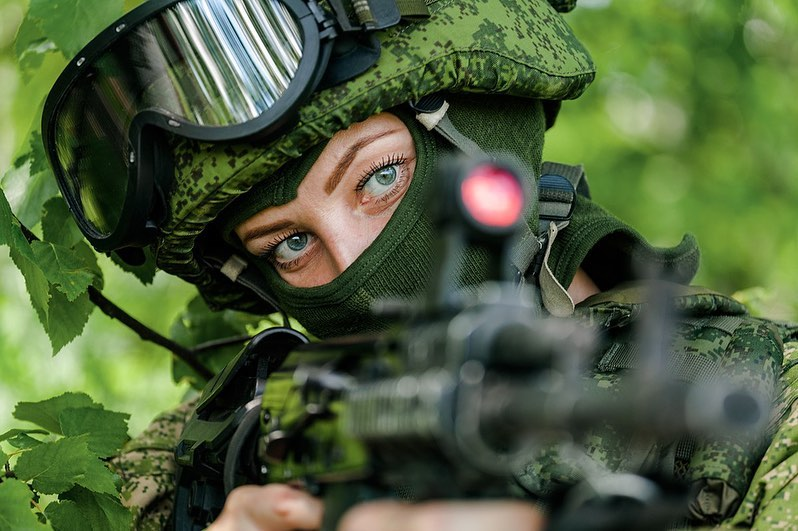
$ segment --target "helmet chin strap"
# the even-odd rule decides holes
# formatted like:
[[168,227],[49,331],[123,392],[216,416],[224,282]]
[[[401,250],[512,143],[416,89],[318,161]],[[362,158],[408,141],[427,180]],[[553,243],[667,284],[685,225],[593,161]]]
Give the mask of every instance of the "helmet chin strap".
[[[517,279],[520,284],[530,281],[539,288],[542,304],[550,314],[560,317],[570,316],[574,310],[574,303],[566,289],[555,277],[548,263],[552,246],[560,230],[565,228],[569,223],[571,207],[575,198],[573,193],[565,217],[559,211],[553,216],[557,223],[546,217],[546,203],[541,202],[540,236],[536,235],[528,225],[524,224],[510,260],[518,273]],[[415,118],[429,131],[434,131],[466,155],[473,158],[492,159],[478,144],[458,130],[447,114],[451,105],[439,94],[431,94],[409,105],[416,113]],[[549,195],[547,189],[533,190],[533,202]],[[563,205],[555,202],[552,206],[561,211]],[[543,179],[536,179],[540,186],[544,186]]]
[[283,327],[291,328],[288,315],[269,292],[262,274],[255,268],[250,268],[247,260],[239,255],[234,253],[230,254],[228,246],[223,246],[226,251],[222,254],[207,251],[203,253],[203,259],[208,266],[217,271],[235,283],[247,288],[262,300],[273,307],[275,311],[279,312],[283,320]]

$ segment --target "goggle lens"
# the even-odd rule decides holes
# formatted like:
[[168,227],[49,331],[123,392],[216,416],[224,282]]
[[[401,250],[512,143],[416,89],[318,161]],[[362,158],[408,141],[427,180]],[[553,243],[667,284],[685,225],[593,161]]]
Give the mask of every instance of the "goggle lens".
[[70,86],[55,117],[53,139],[63,193],[100,239],[118,229],[128,192],[128,167],[134,162],[128,135],[133,118],[148,110],[178,118],[197,126],[222,127],[243,124],[262,116],[282,98],[294,78],[303,55],[303,41],[299,26],[285,6],[279,0],[185,0],[169,7],[127,33],[90,64],[84,65],[82,73]]

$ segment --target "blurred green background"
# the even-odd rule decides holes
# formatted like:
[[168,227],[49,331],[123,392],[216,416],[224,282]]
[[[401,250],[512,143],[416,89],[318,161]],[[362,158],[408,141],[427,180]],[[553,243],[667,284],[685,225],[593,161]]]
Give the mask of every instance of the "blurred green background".
[[[565,103],[555,128],[550,132],[546,154],[549,160],[586,164],[594,198],[660,245],[675,245],[685,231],[697,235],[704,255],[697,283],[740,296],[756,312],[783,319],[798,319],[798,235],[795,230],[794,206],[798,203],[798,133],[798,105],[794,85],[798,79],[798,9],[788,1],[715,2],[700,0],[662,0],[658,2],[583,1],[567,18],[592,53],[599,69],[597,80],[581,99]],[[69,390],[84,390],[110,408],[132,413],[131,432],[138,432],[155,413],[177,402],[188,389],[171,383],[169,353],[139,340],[133,333],[95,310],[82,336],[52,358],[49,343],[31,308],[22,277],[9,260],[7,248],[0,248],[0,432],[12,424],[11,412],[17,400],[39,400]],[[25,1],[0,0],[0,174],[7,168],[28,131],[18,118],[37,106],[35,80],[21,80],[14,63],[13,38],[24,13]],[[159,273],[153,286],[146,288],[107,261],[102,264],[106,275],[105,295],[163,334],[194,292],[190,286]]]

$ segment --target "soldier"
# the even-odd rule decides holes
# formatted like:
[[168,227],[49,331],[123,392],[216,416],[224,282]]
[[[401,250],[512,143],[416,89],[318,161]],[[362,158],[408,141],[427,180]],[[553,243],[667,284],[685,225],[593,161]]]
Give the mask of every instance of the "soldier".
[[[150,1],[104,33],[58,82],[46,108],[46,138],[61,189],[85,235],[99,251],[114,251],[134,263],[138,246],[155,245],[159,267],[196,285],[211,306],[261,313],[284,310],[319,338],[384,329],[388,321],[371,314],[371,302],[382,297],[415,297],[423,291],[431,265],[432,226],[423,207],[436,163],[446,153],[511,154],[536,178],[547,172],[564,178],[574,191],[565,200],[543,188],[513,260],[521,279],[540,288],[543,306],[552,315],[573,317],[609,331],[612,340],[585,378],[598,388],[613,389],[637,364],[629,343],[629,330],[645,301],[634,283],[645,279],[647,263],[679,286],[674,304],[686,315],[678,321],[671,354],[683,379],[698,382],[703,368],[730,374],[775,403],[773,427],[766,436],[736,441],[706,439],[688,447],[677,441],[624,441],[605,431],[589,435],[587,458],[603,471],[633,469],[644,464],[693,484],[690,524],[768,525],[795,521],[789,502],[794,353],[792,329],[748,317],[739,302],[707,290],[687,287],[698,267],[698,249],[690,236],[670,250],[652,247],[635,231],[591,201],[580,169],[542,163],[543,132],[554,123],[561,100],[578,97],[595,76],[591,59],[557,12],[572,9],[574,2],[506,1],[371,2],[389,13],[356,2],[354,14],[338,11],[339,3],[241,1],[233,3],[188,0],[169,6]],[[555,485],[577,481],[565,456],[534,458],[514,476],[518,501],[405,505],[382,501],[355,508],[342,522],[343,529],[529,529],[543,526],[543,515],[529,500],[545,499]],[[172,450],[188,407],[163,417],[116,461],[131,505],[139,510],[139,527],[165,526],[171,509]],[[301,491],[280,485],[236,488],[214,528],[294,529],[320,526],[322,502]],[[464,286],[478,284],[486,257],[473,253],[458,280]]]

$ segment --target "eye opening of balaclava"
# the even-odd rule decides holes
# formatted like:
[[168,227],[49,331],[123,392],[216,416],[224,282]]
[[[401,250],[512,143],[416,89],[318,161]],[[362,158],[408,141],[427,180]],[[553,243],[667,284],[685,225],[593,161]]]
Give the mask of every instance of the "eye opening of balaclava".
[[[248,261],[260,270],[270,291],[286,312],[300,321],[307,330],[319,337],[379,331],[391,324],[371,311],[374,301],[380,299],[417,299],[426,287],[432,266],[435,231],[425,211],[440,155],[455,149],[437,135],[424,129],[405,105],[388,111],[400,118],[408,128],[415,143],[417,160],[413,181],[386,226],[369,247],[339,276],[327,284],[309,288],[297,288],[286,283],[267,259],[249,256]],[[509,153],[521,162],[532,176],[539,175],[546,119],[541,101],[506,96],[470,95],[457,94],[446,97],[450,104],[449,117],[454,125],[489,154]],[[231,204],[222,215],[218,225],[224,238],[241,252],[245,252],[233,229],[240,223],[267,207],[284,204],[295,198],[298,186],[325,146],[325,142],[306,152],[304,156],[283,166],[275,175]],[[462,262],[457,281],[459,286],[479,283],[488,256],[472,253]],[[529,220],[531,228],[537,226],[536,211]]]

